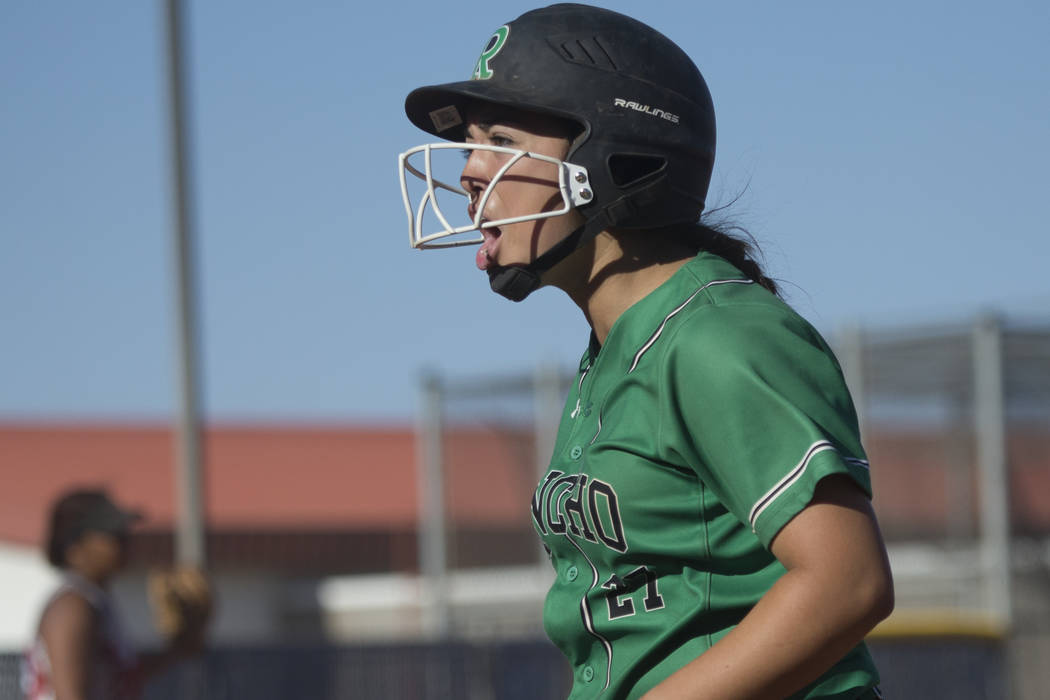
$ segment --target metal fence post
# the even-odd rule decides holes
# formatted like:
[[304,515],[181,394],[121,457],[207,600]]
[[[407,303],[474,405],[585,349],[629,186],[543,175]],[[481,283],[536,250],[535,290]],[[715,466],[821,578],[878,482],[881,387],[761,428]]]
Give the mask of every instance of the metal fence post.
[[980,559],[985,587],[985,602],[990,612],[1009,629],[1012,619],[1009,497],[1006,452],[1006,425],[1001,334],[999,322],[994,316],[986,315],[978,318],[973,328],[974,412],[979,492],[980,534]]
[[419,499],[418,554],[421,577],[421,627],[425,635],[437,638],[447,638],[450,630],[448,588],[442,435],[442,385],[437,375],[427,374],[422,378],[420,415],[417,433],[417,456]]
[[864,337],[860,324],[852,323],[843,328],[838,335],[840,352],[839,360],[847,386],[850,392],[857,416],[858,424],[862,439],[866,436],[866,403],[864,373]]

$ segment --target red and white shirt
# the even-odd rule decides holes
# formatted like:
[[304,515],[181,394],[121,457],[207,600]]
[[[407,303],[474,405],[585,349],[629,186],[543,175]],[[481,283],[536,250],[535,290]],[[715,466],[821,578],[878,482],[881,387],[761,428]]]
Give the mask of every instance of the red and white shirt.
[[[137,672],[138,666],[136,655],[130,646],[121,626],[112,598],[108,592],[80,576],[67,572],[61,584],[45,604],[44,613],[60,597],[71,593],[83,597],[97,615],[96,636],[92,644],[90,677],[86,700],[137,700],[141,694],[141,681]],[[51,675],[51,663],[45,641],[39,633],[23,659],[21,683],[26,700],[56,700]]]

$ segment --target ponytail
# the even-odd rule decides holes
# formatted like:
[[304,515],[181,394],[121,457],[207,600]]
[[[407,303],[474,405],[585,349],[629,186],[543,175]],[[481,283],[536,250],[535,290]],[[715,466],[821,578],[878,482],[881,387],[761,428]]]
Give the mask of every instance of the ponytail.
[[[775,281],[766,275],[756,258],[759,251],[757,243],[746,231],[738,226],[702,221],[693,227],[691,234],[697,248],[723,258],[736,267],[750,279],[779,297],[779,289]],[[729,231],[740,231],[744,237],[733,235]]]

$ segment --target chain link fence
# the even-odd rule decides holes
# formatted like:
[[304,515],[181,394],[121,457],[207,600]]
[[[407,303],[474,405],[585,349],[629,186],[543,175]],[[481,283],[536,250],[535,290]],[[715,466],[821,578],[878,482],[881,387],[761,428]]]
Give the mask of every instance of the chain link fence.
[[[985,315],[968,323],[900,329],[849,329],[837,337],[836,350],[855,399],[872,468],[876,508],[890,550],[897,587],[897,612],[873,634],[873,642],[892,667],[886,671],[903,697],[1009,697],[1036,700],[1050,684],[1050,672],[1040,660],[1050,643],[1050,510],[1044,495],[1050,492],[1050,328],[1009,324]],[[472,548],[469,562],[461,555],[468,533],[459,499],[481,470],[499,466],[487,475],[507,491],[506,507],[520,510],[530,497],[550,444],[570,375],[547,368],[530,377],[454,380],[432,378],[426,385],[421,440],[432,448],[423,451],[422,480],[436,485],[439,502],[425,519],[425,541],[446,543],[448,553],[439,561],[424,558],[423,572],[434,580],[448,580],[449,572],[465,566],[495,566],[512,553],[510,548]],[[464,615],[439,594],[429,600],[439,634],[462,630]],[[916,691],[931,683],[945,687],[952,675],[983,678],[964,689],[953,679],[951,693],[929,696]],[[532,554],[524,544],[512,554],[516,564],[525,564]],[[525,514],[521,513],[521,532],[532,536]]]
[[[142,700],[337,700],[382,698],[386,700],[527,700],[566,697],[571,681],[567,667],[553,645],[541,641],[474,644],[460,642],[354,646],[309,645],[210,650],[202,659],[179,665],[149,683]],[[18,656],[0,654],[0,700],[23,700],[18,685]]]
[[[870,639],[888,697],[1042,700],[1050,680],[1050,499],[1050,327],[1023,327],[984,317],[968,324],[895,330],[852,329],[836,337],[836,350],[855,397],[872,466],[876,508],[888,542],[897,585],[897,611]],[[569,683],[566,661],[543,636],[540,610],[552,573],[532,528],[529,503],[548,456],[571,375],[566,369],[544,367],[527,376],[455,379],[431,376],[424,380],[417,438],[421,514],[418,540],[408,531],[389,576],[346,572],[331,586],[302,578],[307,599],[320,590],[342,602],[333,609],[310,609],[314,642],[285,634],[280,643],[213,649],[199,662],[181,666],[149,686],[149,700],[193,698],[556,698],[565,696]],[[379,613],[367,607],[373,597],[404,618],[405,637],[396,642],[324,642],[320,630],[331,629],[341,609],[349,629],[365,625]],[[232,581],[240,598],[279,599],[280,583],[262,569]],[[18,699],[18,656],[0,655],[0,700]],[[288,617],[272,620],[275,629],[288,624]]]

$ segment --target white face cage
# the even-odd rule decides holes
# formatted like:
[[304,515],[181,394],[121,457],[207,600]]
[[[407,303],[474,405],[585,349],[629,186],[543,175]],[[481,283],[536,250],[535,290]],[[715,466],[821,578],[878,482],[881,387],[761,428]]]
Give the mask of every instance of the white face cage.
[[[487,228],[559,216],[590,201],[594,197],[588,185],[588,174],[585,168],[551,157],[516,149],[482,144],[456,143],[427,143],[399,154],[399,171],[402,194],[409,223],[410,246],[417,249],[442,248],[480,244],[485,239],[481,236],[450,241],[441,239]],[[490,221],[482,221],[487,202],[496,185],[515,163],[525,158],[532,158],[558,165],[559,187],[563,205],[556,210]],[[433,177],[432,151],[447,149],[463,151],[484,150],[512,156],[499,169],[481,195],[471,223],[459,226],[452,225],[440,206],[437,197],[438,190],[443,190],[469,198],[470,194],[458,184],[449,184]],[[426,183],[424,191],[414,211],[407,181],[408,172]],[[427,235],[422,233],[424,215],[428,205],[443,229]],[[414,156],[422,157],[422,167],[417,167],[410,162]]]

